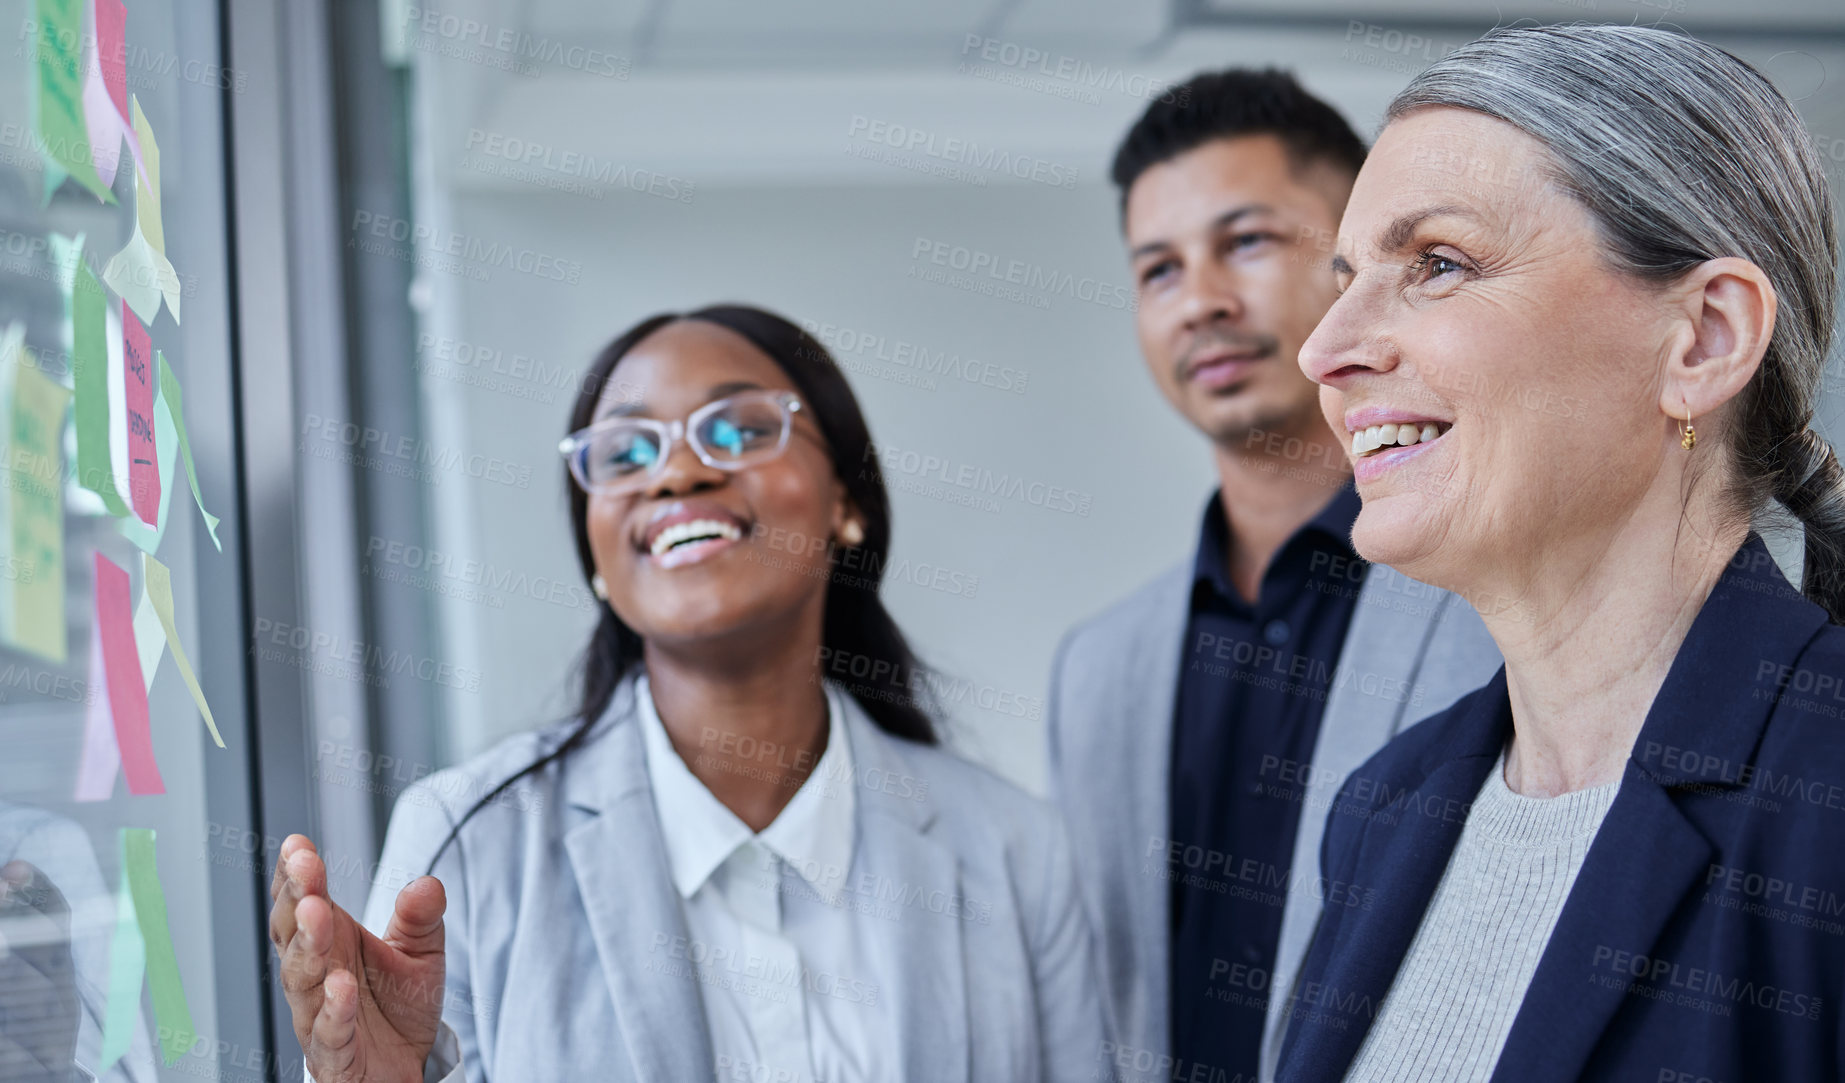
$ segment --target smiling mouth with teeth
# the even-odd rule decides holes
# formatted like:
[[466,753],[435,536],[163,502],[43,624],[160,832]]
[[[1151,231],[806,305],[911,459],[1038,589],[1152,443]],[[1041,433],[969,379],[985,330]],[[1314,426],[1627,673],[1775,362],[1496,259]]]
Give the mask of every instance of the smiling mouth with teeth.
[[674,524],[661,531],[654,539],[650,548],[651,555],[657,558],[680,546],[718,539],[736,541],[741,538],[741,532],[735,524],[714,519],[697,519]]
[[1444,423],[1426,421],[1417,424],[1405,423],[1390,423],[1372,426],[1352,432],[1352,452],[1355,457],[1365,457],[1386,448],[1431,442],[1446,432],[1450,426]]

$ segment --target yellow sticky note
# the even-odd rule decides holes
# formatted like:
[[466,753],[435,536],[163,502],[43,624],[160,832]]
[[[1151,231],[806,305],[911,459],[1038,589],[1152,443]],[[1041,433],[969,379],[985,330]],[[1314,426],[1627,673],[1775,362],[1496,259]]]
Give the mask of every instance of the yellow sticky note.
[[152,601],[178,670],[196,702],[215,742],[220,749],[225,747],[208,705],[178,636],[174,621],[169,569],[151,555],[143,554],[144,586],[146,596]]
[[164,252],[164,234],[160,206],[159,150],[152,130],[135,95],[130,98],[134,134],[143,168],[136,175],[136,226],[128,243],[111,258],[103,273],[103,281],[122,298],[145,324],[153,325],[163,298],[176,323],[180,320],[181,282]]
[[8,469],[12,470],[11,517],[13,553],[21,572],[14,584],[13,642],[16,646],[58,663],[66,659],[66,629],[64,613],[63,510],[59,453],[65,412],[71,392],[33,367],[19,365],[13,395]]
[[144,172],[137,173],[135,186],[137,226],[154,250],[164,255],[164,233],[161,216],[160,191],[159,150],[153,133],[136,97],[131,99],[132,123],[134,134],[140,148]]
[[[0,331],[0,479],[10,487],[12,479],[12,440],[13,394],[17,382],[16,369],[28,356],[23,348],[25,324],[14,319]],[[11,520],[11,500],[3,495],[6,490],[0,488],[0,643],[12,641],[12,628],[15,615],[14,584],[21,574],[22,566],[13,551],[13,532]]]

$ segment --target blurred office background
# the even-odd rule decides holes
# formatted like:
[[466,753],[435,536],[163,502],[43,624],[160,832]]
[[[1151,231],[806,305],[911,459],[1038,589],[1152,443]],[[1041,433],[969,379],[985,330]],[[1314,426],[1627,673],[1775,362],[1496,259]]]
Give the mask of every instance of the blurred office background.
[[[1818,143],[1845,176],[1845,9],[1816,0],[1739,5],[1694,1],[1485,4],[1475,0],[1134,4],[1103,0],[975,0],[890,7],[811,1],[768,8],[719,0],[537,3],[386,4],[377,47],[400,80],[402,134],[369,133],[346,168],[365,174],[400,156],[409,172],[405,205],[362,181],[341,193],[340,241],[376,242],[389,254],[348,261],[347,275],[380,288],[346,294],[355,305],[408,321],[393,339],[347,342],[352,372],[397,373],[422,439],[532,468],[530,487],[453,477],[422,487],[421,542],[458,564],[577,582],[553,455],[572,389],[551,376],[580,368],[607,339],[646,314],[727,299],[748,299],[814,327],[845,363],[894,470],[897,560],[949,569],[953,578],[898,576],[888,587],[893,610],[935,666],[968,749],[1029,786],[1040,785],[1041,706],[1052,650],[1062,630],[1190,551],[1211,477],[1204,445],[1167,409],[1142,368],[1126,303],[1133,293],[1107,169],[1115,143],[1146,104],[1203,67],[1282,64],[1340,107],[1368,140],[1388,99],[1415,72],[1499,19],[1673,21],[1714,38],[1760,66],[1801,102]],[[427,689],[418,757],[453,758],[562,710],[565,668],[590,626],[590,613],[532,594],[466,598],[438,575],[427,597],[377,589],[376,605],[424,608],[430,651],[482,675],[479,690]],[[935,460],[990,480],[1019,478],[1073,491],[1084,515],[1005,497],[958,504],[923,470]],[[399,215],[430,236],[430,262],[408,267],[376,224]],[[530,254],[532,272],[435,254],[497,247]],[[968,287],[1006,285],[983,270],[1016,262],[1037,283],[990,295]],[[931,377],[906,351],[980,363]],[[333,42],[335,72],[359,61],[357,29]],[[382,100],[346,115],[392,116]]]
[[[806,325],[837,354],[866,410],[895,503],[888,604],[929,664],[958,748],[1039,790],[1049,660],[1062,632],[1190,552],[1213,477],[1205,444],[1168,409],[1143,370],[1128,306],[1133,290],[1107,169],[1116,141],[1148,103],[1203,68],[1279,64],[1341,109],[1368,140],[1389,98],[1415,73],[1496,22],[1585,20],[1677,24],[1754,62],[1797,102],[1840,195],[1845,198],[1845,7],[1833,0],[1172,0],[947,0],[897,5],[808,0],[766,6],[729,0],[129,0],[130,82],[162,137],[168,247],[189,283],[183,327],[162,314],[151,333],[183,377],[204,505],[225,518],[223,551],[179,518],[159,554],[172,568],[180,631],[227,743],[212,749],[170,664],[155,673],[149,702],[168,794],[71,801],[86,704],[14,679],[0,702],[0,800],[49,811],[88,833],[103,884],[118,883],[118,828],[156,827],[179,967],[203,1042],[158,1077],[300,1078],[285,1010],[268,983],[265,874],[282,836],[310,829],[332,860],[334,897],[355,908],[365,899],[391,802],[414,779],[569,711],[571,668],[596,613],[568,537],[563,473],[555,452],[584,368],[602,344],[646,315],[731,300],[763,305]],[[35,158],[0,154],[5,229],[25,240],[86,230],[102,258],[126,241],[135,218],[67,184],[46,204]],[[78,678],[87,672],[92,549],[133,556],[78,496],[65,509],[69,654],[54,665],[0,648],[0,662]],[[7,241],[0,318],[24,320],[30,344],[55,357],[61,306],[42,246],[35,263]],[[1845,359],[1834,357],[1820,426],[1837,438]],[[29,45],[39,0],[4,0],[0,15]],[[114,901],[80,900],[90,920],[112,923]],[[26,100],[0,97],[8,121],[28,113]]]

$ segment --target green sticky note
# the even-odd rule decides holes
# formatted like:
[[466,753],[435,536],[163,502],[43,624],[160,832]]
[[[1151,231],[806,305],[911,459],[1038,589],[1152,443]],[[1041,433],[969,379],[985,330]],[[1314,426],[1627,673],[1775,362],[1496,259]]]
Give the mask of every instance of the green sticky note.
[[165,398],[182,461],[186,469],[191,490],[215,547],[221,552],[222,546],[216,531],[220,519],[207,512],[204,508],[184,421],[181,388],[162,353],[156,350],[160,394]]
[[42,163],[43,182],[41,197],[41,208],[48,206],[54,194],[62,185],[69,175],[62,168],[49,158],[45,158]]
[[137,919],[127,869],[127,831],[122,834],[123,872],[118,890],[117,920],[110,949],[109,982],[98,1075],[105,1075],[130,1048],[139,1019],[141,991],[146,963],[145,943]]
[[67,352],[72,348],[71,335],[73,312],[73,293],[77,263],[80,261],[86,234],[81,231],[71,238],[54,232],[48,238],[54,271],[62,303],[62,322],[58,348]]
[[64,415],[71,392],[32,366],[20,365],[16,371],[12,400],[11,435],[8,466],[12,472],[10,517],[12,551],[20,569],[13,584],[12,640],[16,646],[54,662],[64,662],[67,654],[64,589],[63,507],[60,456]]
[[155,834],[151,829],[123,829],[124,868],[133,896],[133,905],[146,952],[146,969],[166,1066],[172,1066],[192,1045],[196,1035],[185,997],[169,932],[166,904],[156,869]]
[[130,514],[116,490],[110,448],[110,408],[107,371],[108,360],[105,293],[85,261],[77,259],[72,297],[72,345],[79,484],[100,496],[110,515],[120,517]]
[[109,186],[104,184],[95,168],[82,100],[83,84],[83,46],[89,38],[83,0],[37,0],[36,15],[38,33],[35,45],[38,74],[38,138],[48,166],[64,171],[107,204],[117,203]]

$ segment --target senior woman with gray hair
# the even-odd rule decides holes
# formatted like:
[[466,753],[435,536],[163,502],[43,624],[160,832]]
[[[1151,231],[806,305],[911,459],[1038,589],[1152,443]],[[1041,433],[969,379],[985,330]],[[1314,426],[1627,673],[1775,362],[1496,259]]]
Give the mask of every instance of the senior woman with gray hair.
[[[1470,599],[1506,658],[1493,682],[1398,738],[1346,781],[1321,852],[1324,877],[1360,886],[1372,906],[1328,909],[1294,990],[1281,1080],[1839,1080],[1845,965],[1845,628],[1845,494],[1838,459],[1810,425],[1833,322],[1837,249],[1833,204],[1810,140],[1789,103],[1748,64],[1693,38],[1652,28],[1577,25],[1497,30],[1426,69],[1392,104],[1346,210],[1333,263],[1342,294],[1299,354],[1333,427],[1348,437],[1363,508],[1352,533],[1362,555]],[[1750,523],[1777,501],[1805,527],[1804,597],[1787,583]]]

